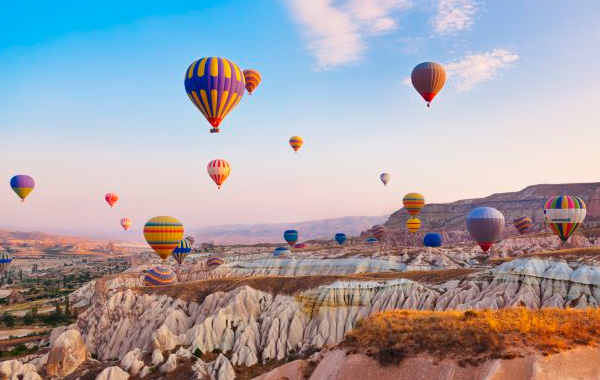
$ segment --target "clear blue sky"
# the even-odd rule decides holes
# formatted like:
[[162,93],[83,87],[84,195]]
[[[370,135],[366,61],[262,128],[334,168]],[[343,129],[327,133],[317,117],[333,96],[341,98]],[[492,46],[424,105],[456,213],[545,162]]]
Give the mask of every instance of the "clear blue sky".
[[[419,190],[429,202],[444,202],[519,189],[535,183],[588,182],[599,181],[600,79],[596,73],[600,64],[600,4],[597,0],[565,1],[385,0],[297,0],[129,2],[116,1],[0,2],[0,176],[7,186],[0,194],[0,227],[54,231],[114,231],[118,237],[118,221],[123,215],[133,218],[135,234],[150,216],[175,215],[189,228],[216,224],[296,221],[350,215],[383,215],[400,208],[403,193]],[[188,100],[183,87],[183,73],[193,60],[207,56],[227,57],[243,68],[255,68],[263,74],[263,81],[253,96],[246,96],[222,124],[221,134],[209,134],[207,122]],[[429,59],[446,65],[449,81],[429,110],[406,80],[414,65]],[[37,187],[23,206],[7,185],[11,175],[29,173],[37,180]],[[226,158],[233,166],[232,174],[219,192],[206,173],[206,163],[214,158]],[[287,144],[289,136],[303,135],[306,145],[296,155]],[[122,199],[113,211],[103,202],[103,194],[116,191]],[[393,175],[385,189],[377,178],[383,170]]]

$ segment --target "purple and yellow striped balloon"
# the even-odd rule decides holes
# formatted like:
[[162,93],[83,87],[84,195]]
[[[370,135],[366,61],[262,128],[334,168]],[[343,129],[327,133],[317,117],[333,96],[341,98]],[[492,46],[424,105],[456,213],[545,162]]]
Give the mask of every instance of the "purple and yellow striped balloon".
[[172,285],[177,283],[177,279],[176,275],[170,267],[164,266],[155,266],[150,268],[143,278],[142,282],[144,286],[159,286]]
[[35,181],[31,176],[25,175],[16,175],[11,178],[10,185],[13,191],[20,197],[22,202],[23,202],[28,195],[32,192],[35,186]]
[[213,127],[210,131],[212,133],[219,132],[219,126],[224,118],[239,102],[244,95],[245,87],[245,79],[242,70],[233,62],[224,58],[212,57],[207,57],[196,61],[191,64],[187,70],[184,82],[185,88],[189,98],[205,117]]

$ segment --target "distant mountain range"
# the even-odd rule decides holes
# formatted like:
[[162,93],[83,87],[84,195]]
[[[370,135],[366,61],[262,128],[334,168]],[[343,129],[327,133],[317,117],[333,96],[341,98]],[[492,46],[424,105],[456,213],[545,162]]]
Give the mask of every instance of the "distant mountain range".
[[[542,184],[529,186],[520,191],[494,194],[483,198],[461,200],[450,203],[440,204],[426,204],[418,217],[422,223],[421,231],[424,232],[432,230],[441,231],[464,230],[466,217],[470,210],[476,207],[483,206],[494,207],[504,214],[506,222],[511,224],[514,218],[525,214],[533,219],[534,224],[541,225],[543,221],[543,205],[548,198],[555,195],[571,195],[583,198],[587,206],[586,224],[596,224],[600,218],[600,182],[594,183],[550,184]],[[409,215],[403,208],[392,214],[384,224],[391,230],[405,230],[405,224]]]
[[343,232],[349,235],[359,235],[361,231],[370,228],[373,224],[383,223],[389,216],[349,216],[345,217],[299,222],[244,225],[232,225],[214,226],[194,229],[192,234],[201,242],[213,242],[217,244],[243,244],[272,243],[283,242],[283,232],[287,229],[295,229],[299,231],[299,240],[302,241],[323,238],[332,238],[336,232]]

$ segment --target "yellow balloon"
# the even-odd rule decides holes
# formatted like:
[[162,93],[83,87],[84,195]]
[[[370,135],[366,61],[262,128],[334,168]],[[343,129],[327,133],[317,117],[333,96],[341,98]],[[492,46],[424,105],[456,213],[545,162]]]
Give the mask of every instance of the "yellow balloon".
[[413,233],[419,230],[421,223],[419,219],[415,218],[409,218],[406,223],[406,226],[408,230],[412,233]]
[[184,228],[180,221],[173,217],[167,216],[158,216],[148,220],[144,227],[144,236],[147,242],[156,253],[160,256],[162,260],[166,260],[177,246],[182,239],[184,234]]

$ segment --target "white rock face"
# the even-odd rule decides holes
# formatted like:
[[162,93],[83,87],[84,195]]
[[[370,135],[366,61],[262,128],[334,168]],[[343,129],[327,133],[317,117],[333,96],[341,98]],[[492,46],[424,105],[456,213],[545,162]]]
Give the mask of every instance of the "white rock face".
[[169,373],[175,370],[177,366],[177,355],[175,354],[170,354],[165,363],[160,367],[160,371],[164,373]]
[[235,373],[233,368],[231,364],[227,358],[222,354],[220,354],[213,364],[210,366],[209,373],[212,380],[231,380],[235,379]]
[[121,361],[120,365],[122,369],[126,370],[133,376],[137,375],[145,365],[143,361],[143,353],[138,347],[125,355]]
[[53,343],[50,350],[46,367],[46,373],[48,377],[65,377],[74,371],[89,358],[89,354],[86,346],[79,331],[71,329],[62,333]]
[[22,376],[24,380],[35,380],[40,378],[36,371],[36,367],[32,364],[23,364],[17,360],[7,360],[9,361],[0,362],[0,379],[4,380],[13,379],[17,379]]
[[269,360],[283,360],[291,352],[340,342],[357,321],[375,312],[392,309],[444,310],[448,309],[497,308],[524,305],[531,308],[554,307],[579,307],[596,306],[600,301],[600,267],[581,266],[575,269],[563,262],[534,259],[518,259],[501,265],[472,279],[453,280],[439,285],[426,285],[405,279],[373,281],[340,281],[303,292],[295,296],[273,295],[244,286],[227,293],[216,292],[206,297],[202,304],[187,302],[160,295],[138,295],[131,290],[116,292],[103,304],[93,304],[79,319],[75,328],[80,330],[87,345],[102,360],[118,357],[122,358],[135,347],[153,354],[152,364],[157,366],[165,361],[160,351],[171,351],[178,346],[183,346],[175,355],[183,358],[183,351],[193,352],[197,349],[203,352],[211,352],[217,349],[231,357],[231,364],[248,366]]
[[95,380],[126,380],[129,378],[129,374],[127,372],[116,366],[112,366],[114,367],[109,367],[104,369],[96,378]]

